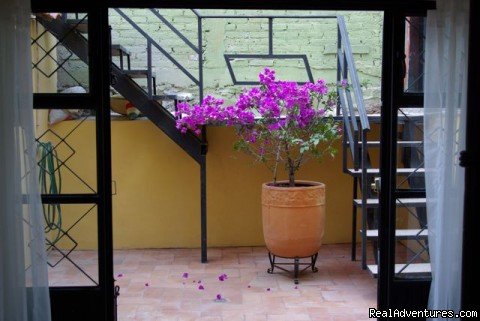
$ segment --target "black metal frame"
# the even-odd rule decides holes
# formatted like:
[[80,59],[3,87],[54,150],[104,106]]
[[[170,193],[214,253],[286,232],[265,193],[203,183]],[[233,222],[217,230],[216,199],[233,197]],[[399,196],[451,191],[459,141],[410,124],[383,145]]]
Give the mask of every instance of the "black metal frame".
[[[86,8],[80,11],[86,12],[89,18],[88,51],[84,53],[88,60],[90,92],[86,94],[34,94],[34,109],[65,108],[91,109],[95,111],[96,153],[97,188],[95,193],[87,194],[80,194],[42,195],[42,203],[47,204],[89,204],[96,205],[97,209],[98,243],[98,285],[89,287],[51,287],[50,291],[53,320],[113,320],[114,312],[114,297],[112,228],[111,169],[110,111],[109,106],[110,88],[110,48],[108,28],[108,11]],[[32,1],[33,12],[48,12],[48,8],[43,6],[42,1]],[[56,11],[70,11],[60,3],[55,3]],[[86,303],[90,309],[84,309]]]
[[[269,251],[268,256],[270,264],[270,268],[266,270],[268,274],[274,274],[274,269],[276,268],[288,273],[292,272],[282,267],[283,266],[293,266],[294,283],[299,284],[298,278],[299,274],[305,271],[311,267],[313,273],[317,273],[319,269],[315,266],[318,257],[318,253],[306,257],[302,257],[288,258],[280,256],[274,254]],[[292,263],[281,262],[281,263],[276,262],[276,257],[293,260]],[[305,258],[310,258],[310,263],[299,262],[300,260]],[[304,268],[300,270],[300,266],[304,266]]]
[[[395,272],[396,218],[396,202],[397,198],[414,196],[421,197],[416,191],[405,191],[397,188],[396,176],[397,160],[397,135],[398,111],[404,101],[403,82],[403,57],[404,47],[405,17],[411,15],[425,15],[424,11],[413,12],[386,10],[384,14],[382,83],[381,136],[381,148],[380,166],[382,187],[380,191],[380,206],[379,225],[379,271],[377,300],[379,309],[396,308],[425,309],[427,305],[431,277],[411,279],[405,279],[397,278]],[[424,196],[424,190],[419,193]]]
[[[282,54],[276,54],[271,53],[267,54],[224,54],[224,58],[230,75],[232,79],[233,85],[257,85],[261,84],[257,81],[240,81],[236,78],[231,62],[237,59],[291,59],[295,59],[302,60],[304,63],[308,78],[308,82],[314,82],[313,76],[311,70],[311,68],[306,55]],[[306,82],[297,82],[300,84],[304,84]]]
[[[285,15],[281,16],[277,15],[205,15],[201,18],[232,19],[268,19],[268,54],[224,54],[224,58],[231,78],[234,85],[259,85],[259,81],[238,81],[235,75],[231,62],[236,59],[297,59],[303,61],[309,82],[314,82],[313,76],[307,56],[304,54],[274,54],[273,39],[273,24],[275,19],[337,19],[337,16],[333,15]],[[306,82],[298,82],[300,85]]]
[[480,224],[480,218],[478,214],[478,196],[480,189],[480,169],[478,165],[480,162],[480,146],[477,139],[480,137],[480,112],[478,106],[480,106],[480,98],[477,91],[480,87],[480,81],[478,77],[480,73],[480,62],[478,58],[480,55],[480,45],[478,41],[480,34],[480,22],[478,18],[480,14],[480,3],[477,1],[470,1],[470,23],[468,63],[469,67],[468,71],[467,106],[466,149],[461,155],[460,165],[465,167],[464,231],[463,238],[462,286],[462,310],[478,310],[480,305],[478,297],[478,287],[480,283],[478,271],[478,266],[476,263],[477,247],[480,242],[477,229]]

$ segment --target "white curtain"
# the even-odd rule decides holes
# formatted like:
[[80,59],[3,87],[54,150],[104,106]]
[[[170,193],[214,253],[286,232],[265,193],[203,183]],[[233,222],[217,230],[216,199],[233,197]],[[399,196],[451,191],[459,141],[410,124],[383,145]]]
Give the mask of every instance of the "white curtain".
[[50,321],[50,308],[42,208],[38,188],[38,179],[35,160],[35,149],[33,127],[32,92],[32,77],[30,53],[30,0],[0,0],[0,7],[0,321]]
[[469,11],[469,0],[437,0],[437,9],[427,13],[427,20],[425,66],[425,120],[424,127],[427,206],[430,256],[432,269],[432,282],[429,301],[429,309],[460,309],[461,288],[463,209],[464,185],[464,170],[458,163],[459,152],[465,148],[466,103]]

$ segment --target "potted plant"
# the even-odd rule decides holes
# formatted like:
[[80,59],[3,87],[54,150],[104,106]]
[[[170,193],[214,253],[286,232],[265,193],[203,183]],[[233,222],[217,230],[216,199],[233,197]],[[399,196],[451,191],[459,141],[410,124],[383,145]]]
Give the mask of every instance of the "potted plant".
[[[296,180],[296,174],[303,164],[312,158],[320,160],[326,154],[333,157],[336,152],[333,143],[340,137],[340,127],[333,117],[332,112],[336,102],[336,92],[328,90],[325,81],[320,80],[315,83],[307,83],[300,85],[294,82],[276,80],[274,71],[267,68],[259,76],[260,86],[243,91],[234,105],[225,106],[223,100],[208,96],[198,105],[191,106],[186,103],[179,104],[177,128],[183,132],[191,130],[200,135],[202,126],[210,124],[223,124],[236,127],[238,138],[234,148],[247,153],[266,165],[272,171],[273,180],[262,185],[262,212],[264,239],[269,252],[275,256],[294,259],[298,263],[298,258],[312,257],[312,269],[314,269],[314,260],[322,243],[325,220],[325,185],[318,182]],[[277,173],[282,166],[288,175],[288,180],[277,180]],[[273,269],[275,262],[271,260]],[[295,264],[296,272],[299,265]]]

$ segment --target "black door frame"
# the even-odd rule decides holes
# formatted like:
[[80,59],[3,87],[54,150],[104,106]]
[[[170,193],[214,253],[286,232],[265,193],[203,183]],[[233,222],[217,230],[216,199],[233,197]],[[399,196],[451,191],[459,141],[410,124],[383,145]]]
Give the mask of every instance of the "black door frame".
[[58,1],[54,3],[32,0],[32,12],[84,12],[88,14],[89,24],[88,34],[89,82],[89,94],[34,94],[33,101],[33,109],[65,108],[90,109],[95,111],[96,174],[97,184],[96,193],[84,194],[72,194],[42,195],[42,203],[47,204],[95,204],[97,208],[98,250],[98,286],[84,286],[50,287],[51,307],[53,320],[71,320],[75,321],[94,320],[103,320],[114,321],[114,290],[113,267],[112,218],[111,158],[110,103],[110,51],[108,21],[108,12],[105,7],[100,9],[84,5],[74,5]]
[[405,36],[405,17],[410,16],[426,16],[426,10],[409,10],[386,10],[384,16],[382,83],[381,134],[381,146],[380,167],[382,187],[380,193],[379,238],[379,277],[377,297],[378,309],[383,310],[399,308],[404,309],[422,310],[427,307],[431,278],[401,279],[395,277],[396,215],[397,208],[395,199],[403,197],[425,197],[425,192],[419,191],[397,191],[396,184],[397,152],[397,138],[398,108],[412,106],[423,106],[423,97],[418,95],[412,96],[406,95],[403,90],[403,72]]
[[466,140],[466,152],[461,155],[461,166],[465,166],[465,184],[464,217],[463,251],[462,274],[462,310],[480,310],[480,303],[478,297],[478,290],[480,286],[480,279],[477,265],[475,264],[477,252],[476,249],[480,243],[479,234],[476,230],[480,224],[480,217],[478,214],[478,195],[480,191],[480,145],[478,141],[480,134],[480,100],[478,93],[480,86],[480,81],[478,75],[480,75],[480,44],[478,40],[480,37],[480,22],[478,18],[480,14],[480,5],[479,1],[471,0],[470,5],[469,50],[468,68],[467,109]]
[[[295,1],[278,0],[225,2],[181,0],[98,0],[95,5],[61,0],[32,0],[32,11],[37,12],[88,12],[92,32],[89,33],[90,47],[90,75],[91,93],[83,97],[67,97],[59,95],[34,95],[34,108],[60,108],[93,106],[97,112],[96,127],[97,141],[97,193],[89,195],[61,195],[57,197],[44,196],[42,201],[53,203],[95,203],[98,207],[99,267],[99,287],[51,288],[53,313],[63,316],[54,319],[84,320],[87,312],[89,320],[113,320],[114,312],[112,221],[110,120],[109,101],[110,63],[108,19],[108,8],[113,7],[140,8],[175,8],[258,9],[363,10],[384,11],[384,39],[382,77],[382,149],[381,170],[382,186],[380,206],[387,215],[381,215],[379,234],[381,247],[378,289],[378,309],[395,308],[404,294],[419,291],[426,300],[428,292],[428,282],[395,280],[393,275],[394,253],[394,224],[395,202],[394,187],[396,131],[395,125],[397,116],[395,106],[399,99],[395,86],[395,82],[398,72],[395,60],[399,29],[399,22],[403,14],[410,14],[413,7],[415,13],[434,8],[434,2],[429,0],[353,0],[319,1],[315,2],[303,0]],[[478,111],[471,106],[478,105],[478,99],[472,92],[469,102],[469,116],[478,120]],[[465,282],[474,277],[474,273],[465,266]],[[478,86],[478,81],[472,73],[469,83],[471,87]],[[478,161],[478,147],[474,150],[471,141],[468,145]],[[472,240],[472,234],[465,233],[466,244]],[[470,124],[469,137],[474,137],[474,127]],[[473,208],[472,203],[466,202],[466,207],[472,212]],[[478,188],[478,179],[469,184]],[[465,222],[475,219],[479,219],[472,214]],[[471,49],[471,54],[478,53],[478,43],[475,50]],[[478,35],[478,21],[474,26]],[[478,60],[474,66],[478,69]],[[478,168],[474,174],[478,177]],[[471,173],[476,169],[470,168]],[[473,202],[471,197],[467,201]],[[470,231],[474,225],[470,225]]]

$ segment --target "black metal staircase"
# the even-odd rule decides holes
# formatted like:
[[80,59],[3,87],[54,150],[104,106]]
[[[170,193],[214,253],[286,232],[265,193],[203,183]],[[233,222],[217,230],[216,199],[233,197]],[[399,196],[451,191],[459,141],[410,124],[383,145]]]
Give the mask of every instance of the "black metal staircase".
[[[353,177],[352,232],[352,260],[356,260],[357,242],[357,232],[361,237],[361,264],[363,269],[368,269],[375,278],[378,274],[378,216],[383,214],[379,212],[380,169],[372,166],[371,156],[369,150],[381,148],[379,138],[375,140],[369,140],[370,130],[370,123],[380,123],[381,119],[380,115],[367,114],[363,101],[362,91],[355,66],[347,31],[342,17],[338,17],[338,36],[337,75],[339,103],[337,113],[343,120],[344,125],[343,146],[343,172]],[[430,264],[424,262],[423,256],[428,254],[428,231],[426,221],[426,206],[423,158],[423,137],[415,137],[415,132],[422,132],[423,116],[401,111],[398,119],[399,139],[397,143],[397,147],[403,155],[402,164],[398,164],[396,173],[399,178],[397,187],[407,190],[412,190],[412,196],[396,199],[397,209],[403,208],[407,215],[414,218],[415,224],[408,223],[407,228],[399,227],[396,231],[397,247],[405,246],[405,242],[412,241],[416,243],[415,249],[405,248],[411,254],[403,258],[404,262],[395,265],[395,274],[408,277],[430,273]],[[367,245],[370,241],[373,246],[373,257],[376,264],[368,264]],[[358,232],[357,221],[358,210],[360,212],[361,226]]]
[[[176,129],[175,119],[171,112],[164,108],[158,100],[160,98],[156,94],[156,88],[154,70],[152,67],[144,69],[131,69],[130,57],[131,53],[123,46],[116,44],[111,44],[112,56],[118,56],[120,61],[118,66],[113,61],[111,64],[111,75],[112,77],[111,86],[136,107],[151,121],[196,161],[200,163],[202,155],[206,153],[206,142],[192,133],[182,134]],[[79,57],[79,59],[88,64],[88,41],[84,35],[88,30],[88,19],[86,16],[82,18],[68,19],[65,13],[61,19],[47,19],[41,15],[37,15],[37,20],[53,35],[62,42],[63,45]],[[148,85],[146,91],[133,80],[142,78],[147,79]],[[125,66],[124,58],[128,59]]]
[[[395,265],[395,273],[404,277],[424,276],[430,274],[430,266],[425,256],[428,256],[428,231],[426,221],[426,204],[423,155],[423,141],[414,137],[414,131],[421,132],[423,117],[402,112],[399,116],[398,128],[399,132],[398,148],[403,157],[396,170],[397,178],[397,187],[406,191],[412,191],[411,196],[396,198],[397,216],[408,220],[407,226],[399,226],[396,230],[396,243],[397,248],[405,247],[405,251],[410,254],[405,257],[399,256],[396,261],[405,260]],[[343,150],[344,148],[344,172],[353,177],[352,233],[352,260],[356,260],[356,245],[357,233],[361,235],[361,263],[363,269],[368,269],[375,278],[378,274],[378,215],[383,215],[379,210],[379,190],[381,186],[379,168],[372,167],[369,150],[381,148],[379,141],[369,141],[367,136],[360,134],[361,124],[357,115],[347,114],[350,119],[356,118],[358,131],[345,128]],[[367,243],[372,243],[374,264],[368,264]],[[370,123],[379,123],[379,117],[375,115],[367,117]],[[358,232],[357,221],[358,210],[360,212],[361,226]],[[413,249],[408,246],[406,242],[415,242]],[[348,112],[348,108],[342,107],[343,114]],[[347,157],[350,149],[351,161]],[[361,159],[355,163],[356,157]]]

